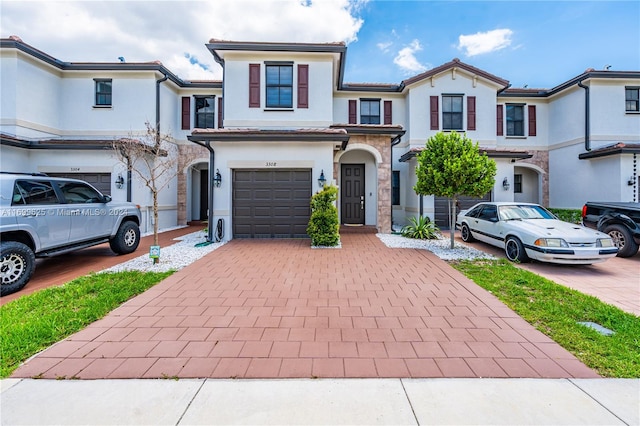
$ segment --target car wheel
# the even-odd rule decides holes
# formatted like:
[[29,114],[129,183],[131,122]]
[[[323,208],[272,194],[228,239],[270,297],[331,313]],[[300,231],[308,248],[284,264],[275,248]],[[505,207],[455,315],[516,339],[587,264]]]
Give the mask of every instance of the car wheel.
[[109,241],[112,251],[118,254],[127,254],[136,250],[139,244],[140,236],[139,226],[135,222],[129,221],[125,221],[120,226],[115,236]]
[[523,244],[517,237],[511,236],[506,239],[505,245],[505,250],[506,256],[510,261],[524,263],[529,261],[529,258],[526,253]]
[[35,257],[33,251],[26,245],[19,242],[8,241],[0,243],[0,277],[1,281],[0,290],[0,295],[3,296],[19,291],[25,286],[30,279],[35,269]]
[[473,242],[476,240],[475,239],[472,235],[470,230],[467,224],[462,224],[461,231],[461,239],[465,242]]
[[638,250],[638,244],[634,240],[630,231],[622,225],[615,224],[606,227],[604,230],[612,239],[614,244],[618,249],[617,257],[630,257],[636,254]]

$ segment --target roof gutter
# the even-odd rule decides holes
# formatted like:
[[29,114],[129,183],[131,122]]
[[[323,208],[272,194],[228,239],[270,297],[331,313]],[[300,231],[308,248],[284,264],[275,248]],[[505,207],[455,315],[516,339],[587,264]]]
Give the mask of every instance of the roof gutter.
[[586,151],[591,151],[590,140],[590,90],[589,86],[586,86],[582,84],[583,79],[577,82],[577,85],[585,90],[585,139],[584,146]]

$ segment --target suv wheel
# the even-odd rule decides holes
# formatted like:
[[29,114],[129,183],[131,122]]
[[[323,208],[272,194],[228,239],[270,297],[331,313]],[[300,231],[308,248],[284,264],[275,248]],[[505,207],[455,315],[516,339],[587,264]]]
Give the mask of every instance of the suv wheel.
[[3,296],[19,291],[25,286],[30,279],[35,268],[35,257],[33,251],[26,245],[20,242],[8,241],[0,243],[0,295]]
[[138,225],[134,222],[130,221],[125,221],[120,226],[116,234],[109,242],[112,251],[118,254],[127,254],[136,250],[139,244],[140,238],[140,233]]
[[614,224],[605,228],[604,232],[610,236],[618,250],[617,256],[624,258],[633,256],[638,250],[638,244],[635,242],[631,233],[626,227],[618,224]]

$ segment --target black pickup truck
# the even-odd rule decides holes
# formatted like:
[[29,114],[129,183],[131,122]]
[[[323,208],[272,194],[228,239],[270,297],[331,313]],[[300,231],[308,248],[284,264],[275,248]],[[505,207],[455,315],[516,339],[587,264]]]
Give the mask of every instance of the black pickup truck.
[[640,243],[640,203],[628,202],[587,202],[582,209],[582,224],[587,227],[599,230],[610,235],[619,250],[617,256],[620,257],[631,257],[637,253]]

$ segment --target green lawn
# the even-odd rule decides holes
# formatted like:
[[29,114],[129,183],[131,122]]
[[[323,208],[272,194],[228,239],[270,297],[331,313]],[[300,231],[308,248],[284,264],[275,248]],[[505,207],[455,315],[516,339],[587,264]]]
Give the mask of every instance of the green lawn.
[[[640,378],[640,318],[605,303],[596,298],[557,284],[536,274],[519,268],[503,259],[495,261],[477,261],[451,262],[450,264],[476,283],[492,293],[528,322],[573,354],[585,364],[605,377],[630,378]],[[608,337],[577,322],[594,322],[616,333]]]
[[72,281],[62,286],[48,288],[12,301],[0,307],[0,378],[6,378],[25,360],[53,344],[82,329],[101,318],[120,305],[134,296],[140,294],[171,274],[172,272],[160,273],[121,272],[115,273],[92,274]]

